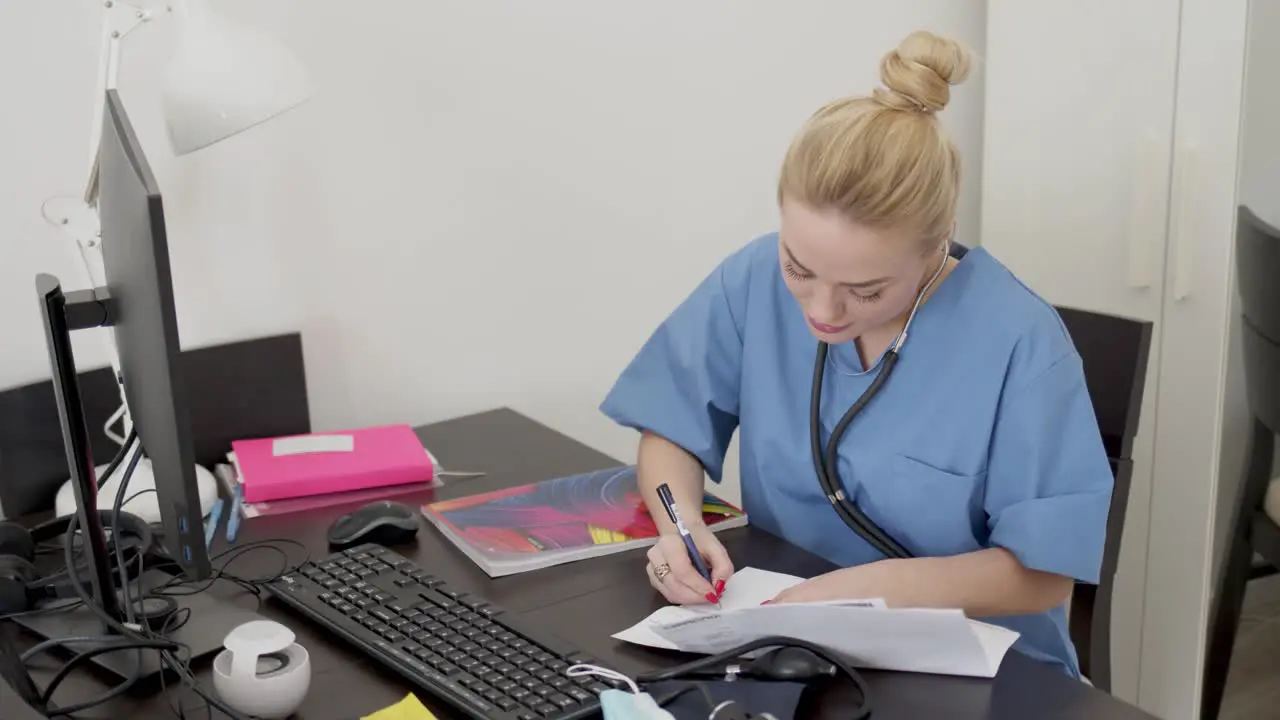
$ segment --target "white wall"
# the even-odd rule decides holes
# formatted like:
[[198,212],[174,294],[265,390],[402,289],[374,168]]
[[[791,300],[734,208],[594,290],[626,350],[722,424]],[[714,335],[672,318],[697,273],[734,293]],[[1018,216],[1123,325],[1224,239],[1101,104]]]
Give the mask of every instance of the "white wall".
[[1280,29],[1280,4],[1269,0],[1251,0],[1249,7],[1249,37],[1247,46],[1241,145],[1239,193],[1241,203],[1250,206],[1261,218],[1274,225],[1280,226],[1280,48],[1275,41]]
[[[165,193],[181,329],[186,347],[294,328],[303,332],[315,425],[327,428],[393,421],[426,422],[506,404],[626,460],[633,456],[633,436],[610,425],[595,409],[615,376],[658,321],[729,251],[775,225],[774,176],[786,143],[807,114],[834,95],[871,90],[880,56],[917,27],[953,34],[981,50],[986,6],[981,0],[746,2],[729,0],[628,4],[565,0],[539,2],[223,0],[216,5],[276,32],[310,64],[323,88],[320,97],[288,115],[195,155],[174,159],[166,146],[156,100],[160,68],[170,45],[174,19],[163,17],[128,37],[120,87]],[[31,286],[34,273],[54,270],[78,288],[70,256],[38,214],[42,199],[80,191],[87,150],[99,4],[93,0],[0,3],[0,26],[25,29],[0,46],[7,110],[0,114],[0,307],[0,387],[48,376]],[[975,243],[982,98],[981,66],[944,115],[968,162],[959,240]],[[95,345],[80,338],[85,357],[103,363]],[[36,62],[47,68],[45,80],[29,70]]]
[[[1271,0],[1250,0],[1241,128],[1239,177],[1237,188],[1239,203],[1247,206],[1269,223],[1280,226],[1280,47],[1274,42],[1280,31],[1280,4]],[[1224,559],[1225,543],[1232,530],[1230,519],[1246,461],[1248,435],[1252,423],[1247,401],[1241,344],[1239,306],[1234,293],[1229,317],[1231,323],[1224,394],[1222,457],[1215,531],[1215,571]]]

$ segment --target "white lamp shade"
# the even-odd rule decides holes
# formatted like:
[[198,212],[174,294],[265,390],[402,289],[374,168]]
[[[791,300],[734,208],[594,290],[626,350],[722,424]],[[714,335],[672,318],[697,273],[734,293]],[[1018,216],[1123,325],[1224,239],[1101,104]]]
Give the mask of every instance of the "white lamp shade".
[[163,102],[166,124],[174,153],[182,155],[207,146],[267,120],[302,103],[316,91],[307,69],[291,52],[268,35],[257,30],[233,25],[205,10],[197,0],[188,0],[189,14],[185,17],[175,56],[168,70]]

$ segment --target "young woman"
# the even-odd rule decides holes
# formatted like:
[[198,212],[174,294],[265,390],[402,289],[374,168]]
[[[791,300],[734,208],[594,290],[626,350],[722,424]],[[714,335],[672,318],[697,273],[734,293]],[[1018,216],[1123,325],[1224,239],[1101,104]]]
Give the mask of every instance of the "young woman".
[[[959,154],[935,117],[970,67],[967,51],[951,40],[917,31],[881,60],[882,89],[822,107],[801,129],[783,160],[778,188],[780,232],[755,239],[723,261],[652,334],[601,405],[608,417],[641,432],[638,462],[642,492],[665,533],[650,551],[645,571],[654,587],[675,604],[715,601],[732,580],[733,565],[720,541],[691,514],[691,532],[710,569],[710,582],[696,570],[656,496],[655,487],[667,482],[679,507],[699,508],[705,473],[718,483],[731,435],[740,432],[742,497],[751,522],[843,568],[806,581],[772,600],[782,602],[879,597],[890,605],[959,608],[1020,632],[1017,648],[1078,677],[1078,661],[1068,633],[1064,607],[1075,579],[1097,582],[1113,480],[1083,377],[1080,359],[1055,310],[979,246],[958,260],[949,253],[960,177]],[[874,382],[873,394],[828,449],[833,429]],[[818,477],[833,478],[827,491]]]

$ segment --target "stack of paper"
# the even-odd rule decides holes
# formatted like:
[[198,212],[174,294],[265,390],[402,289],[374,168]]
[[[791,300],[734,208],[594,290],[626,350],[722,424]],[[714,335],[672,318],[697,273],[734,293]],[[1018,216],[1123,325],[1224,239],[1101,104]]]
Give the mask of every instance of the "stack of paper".
[[878,599],[817,603],[760,604],[803,580],[793,576],[750,568],[737,571],[728,583],[719,609],[711,605],[663,607],[636,625],[615,634],[614,638],[635,644],[706,654],[717,654],[764,637],[779,636],[798,639],[831,649],[847,658],[855,667],[982,677],[994,677],[1006,652],[1019,636],[1015,631],[966,618],[962,611],[912,608],[888,608]]

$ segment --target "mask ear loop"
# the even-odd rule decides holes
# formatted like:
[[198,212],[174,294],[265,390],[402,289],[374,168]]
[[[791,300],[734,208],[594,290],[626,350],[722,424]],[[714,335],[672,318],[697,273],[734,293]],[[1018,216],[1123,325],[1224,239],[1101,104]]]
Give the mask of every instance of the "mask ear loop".
[[577,664],[566,669],[565,674],[570,677],[576,677],[592,675],[603,677],[625,683],[629,688],[633,694],[641,694],[639,687],[631,678],[616,671],[590,664]]

